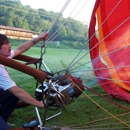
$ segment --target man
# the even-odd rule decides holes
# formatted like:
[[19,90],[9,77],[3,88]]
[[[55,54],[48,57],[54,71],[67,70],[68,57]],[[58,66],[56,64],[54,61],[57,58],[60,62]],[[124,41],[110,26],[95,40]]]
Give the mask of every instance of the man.
[[[17,105],[19,100],[20,100],[26,103],[40,108],[44,108],[44,106],[42,102],[36,100],[32,97],[25,91],[17,86],[15,82],[11,80],[11,79],[5,67],[6,66],[4,66],[0,64],[0,130],[9,130],[9,126],[7,125],[7,121],[9,116],[15,108]],[[48,33],[44,32],[37,37],[29,41],[23,43],[16,48],[17,49],[11,50],[11,46],[8,39],[6,35],[0,34],[0,55],[10,58],[12,58],[21,54],[31,48],[32,46],[40,41],[46,40],[48,37]]]

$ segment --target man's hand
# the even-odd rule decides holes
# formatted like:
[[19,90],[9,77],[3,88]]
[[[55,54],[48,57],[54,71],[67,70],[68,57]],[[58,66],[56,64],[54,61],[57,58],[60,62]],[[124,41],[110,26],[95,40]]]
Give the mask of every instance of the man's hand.
[[43,41],[48,39],[48,37],[49,33],[47,32],[42,32],[38,37],[39,41]]

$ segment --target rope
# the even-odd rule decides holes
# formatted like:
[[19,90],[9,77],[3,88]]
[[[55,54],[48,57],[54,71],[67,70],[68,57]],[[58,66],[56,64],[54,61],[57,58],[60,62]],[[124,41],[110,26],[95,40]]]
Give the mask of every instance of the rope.
[[[88,51],[88,53],[86,53],[86,54],[73,64],[72,64],[79,54],[83,51],[85,47],[83,47],[83,48],[79,53],[68,66],[67,70],[68,69],[71,68],[73,66],[78,62],[80,61],[80,59],[81,59],[86,55],[91,51],[98,45],[99,45],[99,43],[100,43],[111,34],[112,34],[112,33],[115,29],[103,39],[93,47],[92,49]],[[106,18],[101,25],[97,30],[88,41],[87,43],[90,41],[99,30],[104,23],[105,23],[112,13],[113,11],[114,13],[114,11],[118,6],[120,4],[121,0],[117,3],[117,4],[109,14]]]
[[[69,24],[69,22],[68,23],[66,26],[64,26],[62,30],[61,29],[59,33],[57,33],[57,35],[55,37],[53,37],[55,33],[56,34],[56,32],[58,32],[58,30],[62,27],[62,25],[52,35],[46,42],[47,45],[50,41],[53,41],[56,37],[59,36],[59,34],[61,34],[65,27],[67,27],[67,25]],[[85,6],[88,3],[89,0],[82,6],[81,9],[78,11],[78,13],[73,17],[73,19],[76,18],[76,17],[81,11]],[[80,0],[72,11],[68,17],[70,17],[71,15],[75,10],[81,1],[82,1]],[[70,22],[70,23],[72,23]],[[65,22],[64,23],[65,23]],[[53,38],[52,37],[53,37]],[[52,38],[52,39],[51,38]],[[50,39],[51,39],[51,40]]]
[[[130,111],[130,108],[128,108],[117,103],[109,99],[95,91],[90,88],[85,86],[76,80],[74,80],[72,76],[69,75],[71,79],[72,77],[73,81],[73,82],[77,82],[81,85],[85,87],[83,88],[86,88],[90,91],[101,97],[110,102],[116,105],[129,111]],[[67,73],[67,75],[68,75],[68,74]]]
[[[77,79],[75,79],[71,76],[68,74],[65,75],[70,79],[70,80],[82,93],[89,99],[99,107],[104,111],[115,119],[122,123],[123,124],[129,127],[130,127],[130,125],[123,121],[118,118],[111,113],[105,109],[95,101],[88,95],[78,87],[75,83],[76,82],[80,83],[77,81],[75,80]],[[84,84],[83,86],[85,87]]]
[[63,12],[66,8],[71,0],[67,0],[66,3],[65,3],[57,17],[56,17],[54,21],[48,30],[49,33],[51,29],[54,25]]
[[[75,69],[84,65],[97,60],[104,57],[115,53],[116,52],[121,51],[119,50],[125,49],[125,48],[130,46],[130,44],[127,45],[122,47],[118,49],[112,51],[108,53],[98,57],[83,64],[82,64],[79,66],[72,68],[71,70]],[[85,54],[80,60],[85,57],[84,56],[86,56],[86,54]],[[97,68],[96,70],[98,70]],[[129,16],[129,18],[130,18],[130,17]],[[77,63],[78,63],[78,62],[77,61]],[[113,66],[113,68],[114,68],[114,67]]]
[[[78,124],[79,125],[75,125],[67,126],[68,127],[72,127],[81,126],[94,123],[102,121],[111,119],[113,117],[109,117],[101,119],[100,119],[87,122]],[[130,114],[130,112],[126,113],[122,113],[124,114],[115,115],[118,117],[123,116]]]
[[[118,124],[120,123],[109,123],[111,124],[106,124],[98,125],[94,125],[90,126],[92,125],[88,126],[82,126],[82,128],[86,128],[97,127],[95,128],[103,126],[107,126],[110,125],[108,126]],[[79,127],[70,127],[73,128],[81,128]],[[128,124],[130,121],[126,121]],[[128,127],[127,126],[127,128],[128,128]]]
[[[118,26],[114,29],[112,30],[114,31],[112,31],[105,37],[92,48],[83,56],[77,61],[73,64],[72,63],[71,61],[72,66],[71,64],[71,66],[69,65],[67,69],[70,69],[71,68],[76,64],[83,58],[91,51],[97,46],[104,40],[107,38],[113,33],[121,26],[130,19],[130,16],[123,21],[125,22],[123,22]],[[95,59],[94,58],[94,60],[95,60]]]
[[[51,39],[58,31],[62,27],[62,25],[51,35],[51,37],[46,41],[47,43],[46,44],[48,44],[48,42],[53,41],[64,29],[60,31],[60,33],[57,34],[53,39]],[[77,7],[81,1],[81,0],[78,3],[68,17],[70,17],[71,14],[74,12],[74,11]],[[64,21],[63,25],[64,25],[65,21]],[[66,26],[64,27],[65,28]],[[67,25],[69,24],[69,23]],[[51,40],[50,39],[51,39]]]
[[[121,1],[122,0],[120,0],[114,8],[103,22],[92,36],[87,43],[91,40],[101,27],[109,17],[119,4]],[[85,47],[85,45],[83,48],[75,58],[73,61],[74,61],[81,52]],[[93,49],[96,47],[94,46],[86,55]],[[72,62],[71,62],[69,66],[68,67],[70,66]],[[78,62],[78,61],[77,60],[77,62]],[[75,64],[76,64],[76,63],[75,62]]]

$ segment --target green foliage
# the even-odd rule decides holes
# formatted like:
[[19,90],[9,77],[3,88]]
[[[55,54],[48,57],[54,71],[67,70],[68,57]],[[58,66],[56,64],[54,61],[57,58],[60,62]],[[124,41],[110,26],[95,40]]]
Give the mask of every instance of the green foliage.
[[11,46],[17,46],[26,41],[27,40],[15,39],[10,39],[9,37],[9,39]]
[[[27,29],[40,33],[43,31],[47,31],[50,27],[53,22],[58,15],[59,14],[51,11],[47,11],[44,9],[34,9],[29,6],[23,6],[20,1],[21,0],[1,0],[0,3],[0,25],[6,26],[10,26],[15,27]],[[50,36],[55,33],[56,36],[58,36],[53,39],[56,41],[61,41],[59,42],[65,41],[69,41],[71,42],[71,46],[75,46],[78,49],[83,47],[83,43],[84,45],[87,41],[87,37],[88,27],[89,26],[85,25],[79,21],[77,21],[72,18],[63,18],[62,14],[50,31]],[[78,43],[75,42],[78,40]],[[57,30],[58,29],[60,30]]]

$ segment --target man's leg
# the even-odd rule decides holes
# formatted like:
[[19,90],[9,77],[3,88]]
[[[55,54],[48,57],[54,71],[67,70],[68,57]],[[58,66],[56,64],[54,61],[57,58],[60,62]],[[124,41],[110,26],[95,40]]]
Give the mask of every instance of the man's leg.
[[0,116],[0,130],[9,130],[9,128],[5,120]]
[[17,97],[16,97],[11,93],[7,90],[8,91],[5,91],[1,89],[0,90],[0,106],[1,104],[0,109],[0,116],[7,122],[9,116],[13,111],[17,105],[19,100]]

